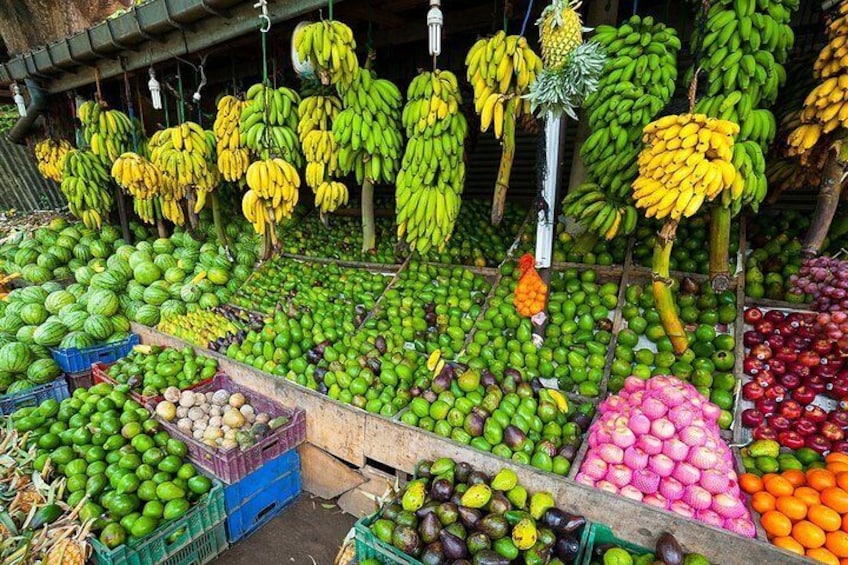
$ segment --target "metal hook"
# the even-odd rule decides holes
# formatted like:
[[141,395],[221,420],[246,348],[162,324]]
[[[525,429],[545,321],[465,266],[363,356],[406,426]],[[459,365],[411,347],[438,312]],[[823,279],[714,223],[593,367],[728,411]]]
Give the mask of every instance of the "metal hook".
[[258,0],[253,7],[262,10],[259,16],[260,22],[260,33],[267,33],[270,31],[272,24],[271,20],[268,14],[267,0]]

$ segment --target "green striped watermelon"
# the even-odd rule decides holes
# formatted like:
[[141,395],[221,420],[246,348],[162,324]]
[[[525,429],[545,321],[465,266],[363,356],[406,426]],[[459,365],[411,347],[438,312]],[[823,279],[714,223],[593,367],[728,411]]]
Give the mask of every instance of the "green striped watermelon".
[[109,317],[101,315],[95,314],[88,317],[88,319],[84,322],[83,331],[91,337],[95,342],[106,340],[114,331],[114,327]]
[[25,324],[32,325],[38,325],[43,323],[48,318],[49,314],[46,308],[40,304],[34,303],[28,303],[23,306],[20,315],[21,319]]
[[75,303],[76,299],[73,294],[65,290],[58,290],[51,292],[45,300],[44,305],[47,311],[53,314],[58,314],[62,308]]
[[117,295],[110,290],[102,289],[92,289],[89,293],[87,305],[87,311],[91,314],[98,314],[106,316],[110,316],[116,313],[119,307],[119,301]]
[[160,279],[162,275],[162,270],[152,262],[148,262],[139,263],[133,270],[133,278],[141,284],[147,286]]
[[33,339],[36,344],[48,347],[57,346],[68,332],[67,328],[59,319],[46,321],[36,329],[33,335]]
[[82,349],[93,346],[94,342],[90,336],[82,331],[75,331],[66,335],[58,346],[62,349],[69,349],[71,348]]
[[37,327],[38,326],[28,325],[22,327],[16,332],[15,337],[19,342],[24,343],[28,345],[34,343],[33,334]]
[[109,318],[112,323],[115,332],[129,332],[131,328],[130,322],[128,318],[121,314],[117,314]]
[[157,254],[172,254],[175,248],[175,244],[169,239],[165,238],[158,238],[153,242],[152,247],[153,251]]
[[5,345],[0,350],[0,371],[4,371],[12,373],[24,373],[31,362],[31,353],[29,347],[25,344],[17,342],[13,342]]
[[159,323],[160,317],[160,312],[158,307],[146,304],[142,304],[137,310],[135,314],[134,321],[140,324],[151,327],[155,326]]
[[144,302],[149,305],[158,306],[162,305],[170,296],[166,287],[163,288],[161,285],[154,284],[143,291],[143,298]]
[[40,359],[32,363],[27,369],[26,374],[28,380],[37,384],[45,384],[54,380],[61,375],[61,369],[57,363],[51,358],[47,359]]

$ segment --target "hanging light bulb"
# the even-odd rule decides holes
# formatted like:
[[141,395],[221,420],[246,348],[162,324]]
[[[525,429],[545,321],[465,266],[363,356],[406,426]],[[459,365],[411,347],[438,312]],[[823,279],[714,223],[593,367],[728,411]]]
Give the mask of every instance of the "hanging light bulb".
[[162,110],[161,86],[157,79],[156,80],[154,69],[150,66],[149,73],[150,78],[148,85],[151,94],[152,104],[154,109],[158,110]]
[[441,54],[441,40],[443,21],[444,23],[443,15],[440,9],[440,0],[430,0],[430,9],[427,15],[427,22],[429,30],[429,51],[430,55],[437,56]]
[[25,117],[27,114],[26,102],[23,96],[17,83],[12,83],[11,90],[13,95],[13,99],[17,107],[18,112],[20,117]]

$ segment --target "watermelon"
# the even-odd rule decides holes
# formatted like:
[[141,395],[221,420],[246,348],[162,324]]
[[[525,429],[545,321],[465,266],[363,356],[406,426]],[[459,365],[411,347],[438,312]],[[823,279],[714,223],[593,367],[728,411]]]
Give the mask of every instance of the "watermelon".
[[149,257],[152,257],[154,254],[153,248],[151,243],[147,241],[139,241],[136,245],[136,249],[141,252],[145,254]]
[[116,313],[119,307],[119,301],[117,295],[110,290],[102,289],[94,289],[89,292],[88,302],[86,307],[89,314],[98,314],[106,316],[110,316]]
[[113,271],[117,271],[123,275],[123,279],[127,280],[132,277],[132,270],[127,259],[118,255],[112,255],[107,260],[107,267]]
[[183,286],[180,293],[180,297],[183,301],[187,303],[191,303],[198,302],[202,294],[201,289],[196,285],[188,284]]
[[161,270],[164,272],[173,267],[177,267],[177,259],[170,255],[158,255],[154,260],[154,264]]
[[129,337],[129,332],[115,332],[105,343],[116,343],[126,341]]
[[25,379],[20,379],[10,384],[6,390],[6,394],[10,395],[18,393],[24,392],[35,387],[37,385]]
[[38,265],[31,264],[24,267],[21,271],[21,275],[25,280],[35,284],[39,284],[47,281],[52,278],[52,274],[51,270]]
[[27,369],[26,374],[28,380],[37,384],[46,384],[58,378],[61,374],[61,367],[51,358],[46,359],[40,359],[32,363]]
[[49,223],[47,227],[52,231],[64,233],[65,230],[69,229],[69,225],[66,219],[61,217],[57,217],[52,219]]
[[33,360],[48,358],[52,358],[50,350],[48,347],[42,346],[34,343],[30,345],[30,349],[32,356]]
[[12,373],[24,373],[31,362],[31,353],[29,347],[25,344],[17,342],[13,342],[5,345],[0,350],[0,371],[4,371]]
[[90,251],[92,256],[96,258],[104,258],[109,256],[111,251],[110,247],[105,241],[101,240],[93,240],[90,246]]
[[170,296],[167,289],[155,284],[144,290],[143,297],[144,302],[150,305],[159,306],[169,299]]
[[79,349],[84,349],[93,346],[94,342],[89,335],[81,331],[75,331],[66,335],[58,346],[62,349],[68,349],[72,348]]
[[60,236],[65,236],[75,240],[79,240],[81,236],[80,232],[75,226],[71,225],[60,231]]
[[10,385],[15,381],[13,374],[5,371],[0,371],[0,394],[4,394],[7,390]]
[[83,330],[85,322],[89,318],[89,314],[84,310],[82,311],[76,311],[69,314],[63,318],[60,318],[63,324],[67,327],[69,331],[79,331]]
[[81,243],[77,243],[73,248],[72,252],[75,258],[79,260],[87,262],[87,261],[91,260],[93,256],[89,247],[89,246]]
[[59,344],[68,331],[68,328],[60,321],[57,319],[47,321],[38,327],[33,334],[33,339],[36,344],[47,347],[51,347]]
[[121,258],[129,264],[129,259],[132,254],[136,251],[136,248],[130,245],[123,245],[115,251],[115,256]]
[[175,245],[170,239],[164,238],[158,238],[153,242],[152,247],[153,251],[157,254],[170,254],[174,252]]
[[128,306],[133,303],[142,301],[137,301],[132,298],[126,294],[120,294],[119,297],[119,312],[125,312]]
[[28,303],[22,309],[20,315],[21,320],[26,324],[31,325],[38,325],[43,323],[48,318],[49,314],[45,307],[40,304],[34,303]]
[[60,262],[58,258],[51,253],[47,252],[42,252],[39,256],[37,260],[37,265],[45,268],[51,271],[59,266]]
[[57,280],[69,280],[73,278],[73,271],[69,267],[65,266],[61,266],[53,270],[53,277]]
[[7,332],[14,333],[18,331],[22,327],[26,325],[17,314],[8,311],[9,307],[0,322],[0,328]]
[[207,278],[213,283],[217,285],[224,285],[228,282],[229,278],[229,272],[222,268],[217,266],[214,266],[207,271]]
[[39,256],[38,250],[32,249],[20,248],[14,255],[13,262],[20,266],[24,266],[30,264],[35,264]]
[[57,239],[54,247],[59,247],[63,248],[68,251],[72,251],[74,247],[77,243],[78,238],[74,238],[67,235],[62,232]]
[[220,288],[215,291],[215,295],[218,297],[220,303],[224,304],[229,303],[233,295],[233,292],[226,288]]
[[127,283],[127,279],[122,272],[115,270],[105,270],[107,271],[93,275],[91,279],[91,286],[108,290],[115,292],[119,292],[125,288]]
[[63,290],[64,288],[62,284],[56,281],[48,281],[40,285],[43,290],[49,295],[51,293],[59,290]]
[[90,266],[84,266],[80,267],[74,271],[74,277],[77,282],[83,285],[88,286],[91,282],[92,278],[96,273]]
[[203,292],[212,292],[215,286],[212,282],[205,278],[197,282],[198,288]]
[[131,297],[133,301],[134,300],[142,300],[145,286],[141,284],[134,280],[130,280],[127,284],[126,291],[127,295]]
[[112,244],[122,236],[118,228],[107,224],[104,224],[101,229],[100,233],[100,237],[102,241],[108,244]]
[[82,284],[74,283],[69,285],[66,289],[69,292],[78,300],[86,291],[86,289]]
[[65,290],[55,290],[49,294],[44,303],[44,306],[49,313],[54,314],[58,314],[63,307],[74,304],[76,300],[73,294]]
[[166,270],[164,274],[164,278],[167,282],[172,283],[176,283],[181,282],[186,278],[186,274],[183,270],[178,267],[171,267]]
[[38,326],[29,325],[21,327],[16,333],[15,337],[19,342],[24,343],[28,345],[34,343],[33,334],[37,327]]
[[130,301],[124,308],[124,315],[131,320],[136,320],[136,314],[138,310],[144,303],[140,301]]
[[235,266],[233,270],[233,276],[234,278],[242,281],[246,280],[251,273],[251,269],[247,266],[246,266],[240,264]]
[[114,331],[114,327],[110,319],[106,316],[94,314],[88,317],[83,326],[83,331],[91,337],[95,341],[105,341]]
[[186,307],[184,303],[178,300],[170,299],[161,305],[160,309],[162,317],[170,317],[184,315],[186,312]]
[[40,286],[30,286],[21,289],[18,295],[21,301],[27,303],[34,303],[43,304],[49,294],[50,293]]
[[199,306],[204,309],[209,309],[215,307],[219,305],[219,299],[214,293],[210,293],[206,292],[208,293],[203,293],[198,302]]
[[151,327],[155,326],[159,323],[160,317],[160,313],[159,308],[148,304],[144,304],[139,306],[135,313],[134,321],[140,324]]
[[133,269],[133,278],[141,284],[147,286],[160,279],[162,275],[162,270],[152,262],[142,262]]
[[131,328],[130,322],[128,318],[121,314],[117,314],[109,318],[112,323],[115,332],[129,332]]
[[48,251],[51,255],[55,256],[59,262],[60,265],[68,263],[71,259],[73,255],[70,249],[66,247],[56,245],[49,248]]
[[72,258],[68,263],[67,267],[71,273],[71,276],[73,276],[73,272],[77,269],[85,265],[85,262],[75,258]]

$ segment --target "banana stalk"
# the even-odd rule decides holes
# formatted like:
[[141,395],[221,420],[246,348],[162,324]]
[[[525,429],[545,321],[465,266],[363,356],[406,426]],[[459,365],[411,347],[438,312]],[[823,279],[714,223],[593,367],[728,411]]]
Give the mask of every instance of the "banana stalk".
[[728,267],[729,261],[729,252],[731,221],[731,213],[730,208],[716,201],[711,205],[710,212],[709,257],[709,272],[711,284],[715,290],[720,291],[726,290],[729,286],[730,280]]
[[373,198],[374,194],[374,188],[373,181],[366,176],[363,182],[361,197],[361,211],[363,235],[362,253],[372,252],[376,246],[376,239]]
[[508,100],[505,105],[503,121],[502,154],[499,167],[492,207],[491,219],[492,225],[499,225],[503,217],[505,203],[515,152],[515,120],[516,98],[514,97]]
[[820,253],[825,239],[829,231],[843,191],[843,184],[848,171],[848,145],[843,138],[833,143],[830,148],[826,162],[822,170],[821,181],[816,207],[811,225],[804,241],[804,254],[808,256],[815,256]]
[[675,220],[667,220],[662,226],[654,248],[652,281],[652,287],[655,304],[660,316],[665,331],[672,343],[675,353],[679,355],[685,352],[688,347],[688,339],[684,328],[676,310],[671,288],[673,281],[670,277],[669,264],[672,249],[676,236],[676,230],[679,223]]
[[157,231],[159,238],[168,238],[168,232],[163,218],[161,206],[161,201],[159,197],[154,198],[154,212],[156,220]]
[[217,191],[213,191],[210,195],[211,196],[213,220],[220,245],[224,247],[228,254],[229,254],[230,243],[226,234],[220,212],[220,204]]

